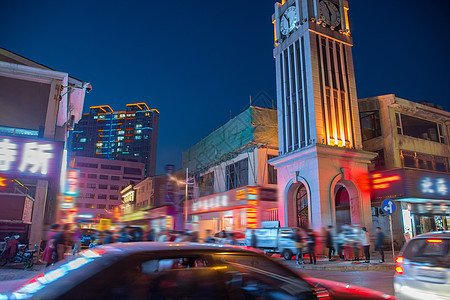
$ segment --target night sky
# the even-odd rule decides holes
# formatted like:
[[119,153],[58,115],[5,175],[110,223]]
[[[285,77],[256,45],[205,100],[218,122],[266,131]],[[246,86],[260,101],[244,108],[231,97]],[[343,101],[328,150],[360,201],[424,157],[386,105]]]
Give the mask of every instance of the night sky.
[[[271,20],[275,0],[234,1],[213,0],[209,1],[24,1],[3,0],[0,4],[0,46],[6,49],[84,81],[91,82],[93,89],[85,98],[85,112],[90,105],[110,104],[115,111],[124,109],[126,103],[143,102],[160,111],[157,164],[157,173],[162,173],[166,164],[175,164],[177,168],[181,167],[181,152],[198,142],[226,122],[245,108],[249,103],[250,96],[254,97],[263,89],[276,101],[274,60],[272,55],[273,43],[273,27]],[[418,1],[414,0],[377,1],[373,0],[349,0],[351,25],[354,44],[353,50],[358,98],[394,93],[399,97],[418,102],[426,100],[450,110],[448,93],[450,65],[449,0]]]

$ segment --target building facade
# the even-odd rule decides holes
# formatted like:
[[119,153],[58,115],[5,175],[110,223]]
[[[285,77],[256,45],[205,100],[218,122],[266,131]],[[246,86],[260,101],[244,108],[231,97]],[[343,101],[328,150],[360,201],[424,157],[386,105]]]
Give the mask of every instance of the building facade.
[[363,179],[367,177],[368,164],[375,154],[361,150],[362,146],[352,54],[353,43],[348,20],[348,2],[341,0],[288,0],[275,4],[275,12],[273,16],[275,47],[273,53],[275,58],[276,74],[278,118],[279,156],[270,161],[278,171],[278,214],[282,225],[310,227],[318,231],[322,226],[333,225],[339,227],[347,223],[359,224],[371,230],[372,222],[369,191],[364,187]]
[[90,112],[83,115],[80,121],[76,124],[71,137],[71,150],[73,156],[97,157],[105,159],[141,162],[145,164],[145,176],[151,176],[155,175],[156,158],[157,138],[159,118],[159,112],[155,109],[149,109],[146,103],[135,103],[133,104],[126,104],[126,111],[113,111],[111,107],[107,105],[97,106],[90,107]]
[[32,210],[32,215],[27,224],[14,220],[15,227],[7,227],[6,231],[20,233],[31,244],[39,244],[46,226],[57,221],[57,214],[59,210],[58,196],[65,182],[65,168],[67,160],[67,152],[65,146],[68,134],[74,122],[78,121],[81,116],[85,94],[91,90],[90,84],[71,77],[67,73],[57,71],[4,49],[0,48],[0,100],[2,104],[0,116],[0,176],[8,181],[17,180],[27,187],[34,201],[32,208],[28,207],[28,211]]
[[120,192],[127,185],[139,182],[144,178],[144,173],[145,165],[142,163],[86,157],[75,157],[71,163],[74,169],[80,170],[79,191],[79,195],[76,199],[77,219],[84,222],[93,224],[99,219],[110,219],[112,223],[118,223],[117,213],[120,213],[120,206],[122,203]]
[[384,231],[389,231],[389,220],[387,215],[382,212],[381,205],[385,199],[394,199],[397,208],[393,215],[393,232],[398,246],[403,244],[403,234],[415,235],[439,229],[450,229],[450,187],[449,160],[450,156],[449,139],[450,113],[439,107],[426,102],[418,103],[403,99],[390,94],[369,98],[359,99],[358,102],[361,121],[363,145],[364,149],[378,154],[370,165],[371,175],[373,225],[381,227]]
[[198,230],[201,238],[208,229],[215,233],[221,230],[235,230],[242,231],[248,228],[255,228],[260,225],[262,221],[278,220],[277,212],[276,191],[277,176],[276,171],[267,161],[277,156],[278,152],[277,127],[276,110],[251,106],[250,107],[189,149],[183,152],[183,170],[188,169],[188,202],[187,212],[189,224],[192,230]]

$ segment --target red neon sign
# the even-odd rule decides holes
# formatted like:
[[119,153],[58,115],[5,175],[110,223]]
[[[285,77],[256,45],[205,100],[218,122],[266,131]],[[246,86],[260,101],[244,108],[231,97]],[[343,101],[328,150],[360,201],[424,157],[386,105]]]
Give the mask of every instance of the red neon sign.
[[373,174],[372,177],[373,189],[386,189],[390,187],[393,182],[401,180],[401,176],[399,175],[394,175],[382,178],[380,173],[375,173],[377,174]]

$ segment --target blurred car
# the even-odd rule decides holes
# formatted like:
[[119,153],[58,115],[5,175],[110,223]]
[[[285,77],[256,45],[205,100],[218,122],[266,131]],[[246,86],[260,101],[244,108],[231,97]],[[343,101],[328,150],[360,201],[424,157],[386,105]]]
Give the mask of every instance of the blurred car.
[[442,231],[440,232],[434,232],[420,235],[410,240],[405,246],[396,260],[396,273],[394,279],[394,288],[397,299],[450,299],[450,231]]
[[123,227],[125,229],[126,229],[131,236],[132,237],[132,241],[143,241],[144,237],[144,231],[142,227],[135,225],[128,225]]
[[82,229],[81,232],[81,248],[88,248],[91,242],[91,235],[96,236],[97,232],[96,230],[92,229]]
[[368,289],[325,280],[320,280],[297,273],[285,266],[265,256],[241,247],[199,244],[140,242],[135,243],[113,244],[82,251],[75,257],[58,262],[43,273],[28,280],[9,282],[0,282],[0,299],[171,299],[362,299],[394,299],[392,296]]
[[214,243],[225,245],[223,244],[230,244],[234,237],[236,241],[236,245],[242,246],[246,246],[245,239],[245,233],[238,231],[220,231],[222,232],[215,233],[213,237]]

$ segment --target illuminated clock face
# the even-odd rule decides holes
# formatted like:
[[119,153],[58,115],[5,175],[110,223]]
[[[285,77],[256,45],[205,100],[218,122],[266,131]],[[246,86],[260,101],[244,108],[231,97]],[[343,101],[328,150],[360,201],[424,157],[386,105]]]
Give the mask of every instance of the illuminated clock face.
[[280,30],[283,35],[286,35],[296,28],[297,18],[296,10],[295,6],[289,6],[283,14],[280,19]]
[[319,2],[319,15],[325,23],[331,26],[335,27],[339,25],[341,21],[340,14],[339,10],[337,6],[331,2],[327,0],[324,0]]

